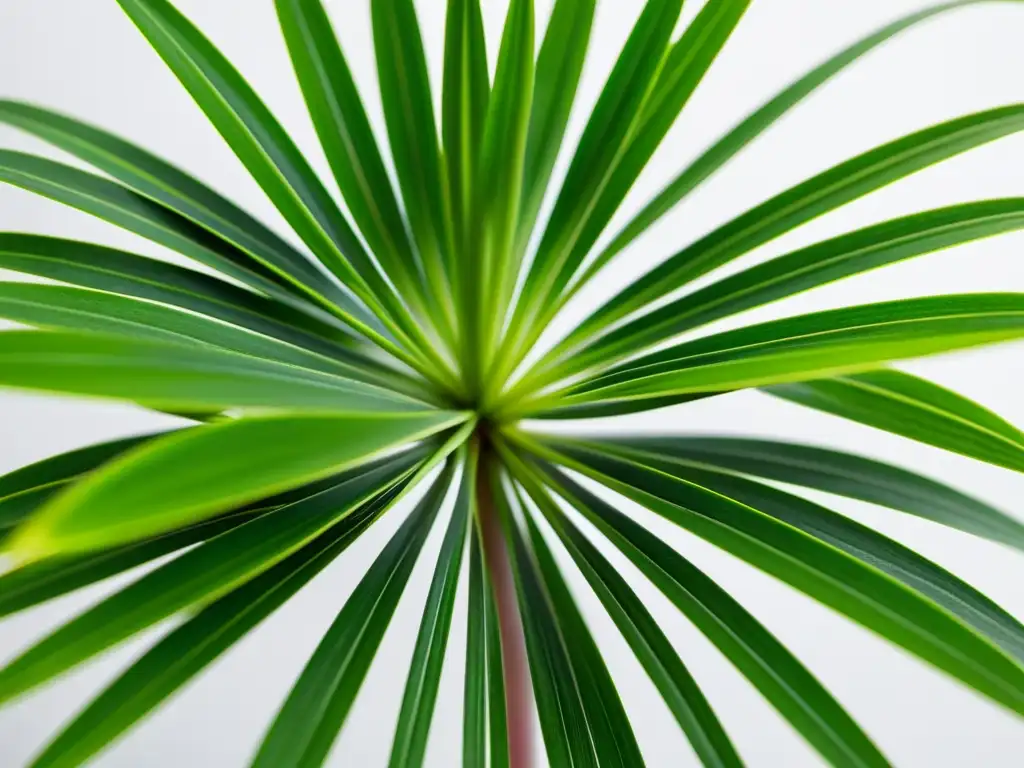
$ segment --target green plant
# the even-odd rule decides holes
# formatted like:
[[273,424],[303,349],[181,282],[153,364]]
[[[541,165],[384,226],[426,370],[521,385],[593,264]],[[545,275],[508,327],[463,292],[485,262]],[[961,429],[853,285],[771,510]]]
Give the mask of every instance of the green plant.
[[1024,128],[1024,105],[1009,106],[952,120],[876,148],[789,189],[687,246],[604,304],[551,349],[524,364],[543,330],[584,285],[658,219],[816,88],[891,36],[941,13],[984,0],[950,2],[899,20],[835,56],[778,94],[700,156],[602,248],[595,248],[616,210],[746,10],[749,0],[709,0],[678,40],[671,39],[683,0],[648,0],[594,108],[547,219],[541,217],[588,44],[595,0],[557,0],[536,58],[532,1],[511,0],[491,83],[478,0],[448,2],[440,139],[412,0],[371,0],[380,87],[398,190],[393,187],[358,93],[320,0],[275,0],[302,93],[349,213],[343,213],[269,111],[230,64],[167,0],[118,0],[307,246],[301,253],[216,192],[145,151],[101,130],[35,106],[0,101],[0,120],[40,137],[103,172],[103,177],[40,157],[0,150],[0,179],[80,209],[177,251],[226,279],[107,248],[28,234],[0,234],[0,267],[64,284],[0,283],[0,315],[35,329],[0,333],[0,386],[125,400],[190,419],[190,427],[75,450],[0,477],[0,539],[12,567],[0,578],[0,617],[9,615],[172,553],[180,553],[67,623],[0,670],[0,703],[7,702],[173,615],[184,621],[147,651],[44,750],[35,766],[81,765],[146,716],[304,586],[407,493],[429,487],[341,610],[261,744],[254,766],[317,766],[326,759],[446,496],[452,501],[394,737],[392,766],[421,765],[462,568],[469,571],[464,737],[465,766],[529,766],[529,708],[534,697],[551,764],[637,767],[644,762],[610,674],[553,554],[556,547],[572,558],[649,675],[705,766],[740,765],[729,738],[665,635],[604,552],[617,548],[698,627],[827,761],[839,766],[886,766],[886,758],[808,670],[720,586],[592,488],[593,480],[828,605],[1013,711],[1024,714],[1024,626],[978,591],[920,555],[857,523],[764,481],[777,481],[872,502],[1024,550],[1024,524],[935,481],[854,455],[791,443],[696,435],[567,437],[519,422],[627,414],[750,388],[1015,471],[1024,471],[1024,434],[981,406],[885,363],[1024,336],[1024,294],[942,296],[837,309],[666,343],[712,321],[910,257],[1024,227],[1024,199],[987,200],[903,217],[812,245],[675,297],[676,290],[797,226],[929,165]]

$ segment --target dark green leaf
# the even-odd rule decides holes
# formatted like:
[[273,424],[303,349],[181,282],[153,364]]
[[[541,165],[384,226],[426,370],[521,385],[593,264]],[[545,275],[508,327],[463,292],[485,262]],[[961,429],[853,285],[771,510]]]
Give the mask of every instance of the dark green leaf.
[[933,480],[881,462],[820,447],[783,442],[740,438],[696,436],[686,437],[618,438],[604,441],[656,454],[666,459],[673,458],[858,499],[907,513],[1016,548],[1024,552],[1024,524],[993,507]]
[[299,678],[267,734],[253,763],[254,768],[285,768],[289,766],[318,766],[324,762],[371,664],[449,486],[455,464],[450,461],[420,503],[385,548],[348,599]]
[[651,581],[738,669],[800,734],[832,765],[887,768],[889,763],[858,725],[820,683],[771,633],[715,582],[656,536],[552,468],[546,472],[560,494],[574,506],[622,551]]
[[689,481],[682,480],[631,459],[624,459],[595,447],[559,446],[577,468],[676,524],[761,569],[908,650],[1013,711],[1024,712],[1024,669],[999,646],[979,635],[948,611],[880,570],[790,525],[736,500]]

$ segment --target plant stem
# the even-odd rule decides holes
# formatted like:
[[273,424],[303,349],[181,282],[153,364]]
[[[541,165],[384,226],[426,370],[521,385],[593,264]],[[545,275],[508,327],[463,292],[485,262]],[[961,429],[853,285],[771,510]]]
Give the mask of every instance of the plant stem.
[[489,470],[483,461],[477,483],[477,502],[482,531],[486,566],[494,589],[500,629],[509,749],[509,768],[533,768],[533,703],[523,627],[518,605],[515,585],[505,539],[492,496]]

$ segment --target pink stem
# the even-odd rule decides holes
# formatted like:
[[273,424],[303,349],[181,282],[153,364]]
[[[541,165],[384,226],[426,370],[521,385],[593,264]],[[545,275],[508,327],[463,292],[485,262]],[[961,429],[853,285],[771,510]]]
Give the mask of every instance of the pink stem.
[[481,520],[486,563],[495,591],[501,638],[509,747],[509,768],[533,768],[533,700],[526,652],[525,639],[508,552],[502,529],[493,505],[488,471],[485,465],[478,476],[478,507]]

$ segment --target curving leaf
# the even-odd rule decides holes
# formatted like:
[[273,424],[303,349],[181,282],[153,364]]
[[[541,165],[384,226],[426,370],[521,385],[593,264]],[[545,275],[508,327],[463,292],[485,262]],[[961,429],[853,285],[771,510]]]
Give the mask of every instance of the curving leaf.
[[422,500],[383,550],[350,596],[303,671],[266,735],[252,764],[256,768],[320,765],[324,762],[358,692],[399,601],[452,479],[455,463],[449,462]]
[[303,255],[253,217],[213,190],[169,163],[141,148],[103,130],[66,116],[32,105],[0,99],[0,120],[40,138],[88,163],[135,192],[196,224],[252,258],[258,271],[266,275],[265,268],[288,280],[298,293],[324,301],[346,300],[333,283]]
[[573,387],[557,401],[568,406],[582,402],[638,400],[704,392],[714,392],[828,377],[868,370],[886,362],[1015,339],[1024,336],[1024,294],[967,294],[914,299],[849,307],[786,318],[708,336],[651,354]]
[[286,415],[230,421],[169,435],[126,454],[51,501],[14,534],[7,547],[17,559],[33,560],[52,555],[100,549],[141,539],[202,520],[232,507],[358,466],[384,453],[464,422],[466,415],[441,412],[307,416]]
[[801,249],[750,268],[676,300],[613,330],[582,349],[573,350],[570,338],[548,353],[528,383],[538,386],[569,374],[583,371],[594,364],[609,364],[677,335],[722,318],[776,301],[822,285],[920,255],[1024,227],[1024,199],[1014,198],[963,204],[907,216],[846,234]]
[[297,503],[269,512],[250,522],[210,540],[153,571],[78,616],[0,669],[0,702],[6,702],[185,609],[207,605],[264,572],[341,521],[359,507],[409,476],[427,453],[426,449],[411,452],[368,473],[352,472],[331,488]]
[[46,748],[33,763],[33,768],[70,768],[81,764],[114,742],[178,691],[298,592],[336,558],[385,511],[401,488],[401,484],[370,501],[275,566],[207,606],[165,636],[91,702]]
[[739,501],[689,481],[679,479],[638,462],[592,448],[558,446],[570,465],[681,527],[722,548],[881,635],[1013,711],[1024,712],[1024,668],[992,641],[985,639],[944,608],[877,569],[828,544]]
[[1011,105],[969,115],[927,128],[878,147],[840,164],[779,194],[720,227],[672,256],[639,279],[631,283],[591,315],[573,332],[571,345],[575,346],[605,330],[613,323],[686,285],[701,276],[815,218],[924,168],[981,145],[1024,129],[1024,105]]
[[1000,466],[1024,472],[1024,433],[991,411],[964,397],[928,381],[896,370],[881,370],[816,381],[778,385],[764,390],[776,397]]
[[888,768],[889,763],[858,725],[822,685],[771,633],[715,582],[657,537],[553,468],[548,468],[545,474],[560,494],[603,533],[699,629],[758,690],[775,709],[831,764],[843,766],[873,766]]
[[1024,524],[993,507],[939,482],[881,462],[825,448],[778,441],[714,436],[603,438],[603,442],[656,454],[665,459],[679,459],[711,467],[809,488],[861,500],[904,512],[1024,551]]
[[743,764],[723,728],[700,689],[669,641],[640,599],[612,565],[554,503],[547,490],[534,479],[517,474],[518,478],[527,483],[532,497],[597,595],[682,728],[700,761],[709,768],[740,768]]
[[13,471],[0,477],[0,544],[12,529],[36,511],[40,506],[70,483],[91,472],[127,451],[168,433],[159,432],[135,437],[130,437],[88,446],[51,457]]
[[893,577],[926,596],[981,634],[998,644],[1019,661],[1024,661],[1024,626],[991,600],[949,572],[913,551],[867,527],[803,498],[722,470],[677,458],[634,450],[615,443],[597,442],[588,444],[595,449],[638,462],[682,480],[704,487],[745,504],[838,548]]
[[576,287],[582,286],[604,266],[678,203],[792,109],[848,66],[900,33],[945,12],[973,5],[992,2],[1016,3],[1021,0],[954,0],[937,4],[904,16],[866,36],[827,60],[788,86],[744,119],[679,174],[636,214],[594,261]]

